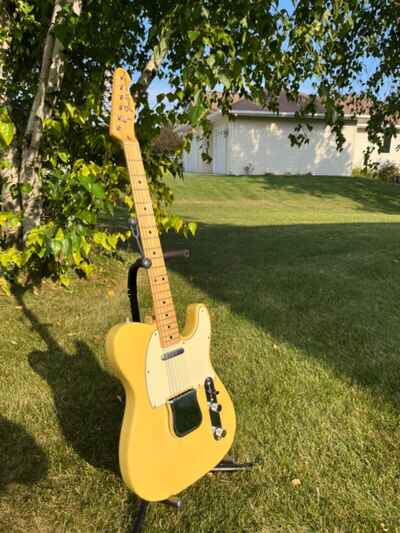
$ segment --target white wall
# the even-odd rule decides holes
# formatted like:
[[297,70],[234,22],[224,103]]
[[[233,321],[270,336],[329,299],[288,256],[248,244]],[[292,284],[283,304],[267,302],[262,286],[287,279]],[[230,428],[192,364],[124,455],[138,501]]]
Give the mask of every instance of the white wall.
[[313,129],[310,135],[310,143],[299,148],[291,146],[288,135],[293,132],[296,122],[290,119],[250,118],[239,118],[231,122],[230,133],[230,143],[231,148],[228,159],[228,173],[236,175],[246,174],[245,167],[252,164],[251,174],[263,174],[269,172],[279,174],[291,173],[296,174],[310,173],[320,175],[350,175],[352,168],[354,129],[355,125],[345,125],[343,131],[346,141],[342,153],[336,150],[335,138],[328,127],[319,121],[312,121]]
[[[207,145],[206,141],[202,139],[200,135],[196,134],[193,138],[191,144],[190,152],[184,151],[183,156],[183,167],[185,172],[208,173],[212,173],[212,166],[208,163],[203,160],[201,156],[202,153],[207,150]],[[211,151],[209,148],[209,155]]]
[[[207,152],[210,157],[213,158],[214,146],[217,146],[216,142],[220,143],[222,139],[221,133],[224,131],[228,131],[228,117],[220,117],[213,121],[212,127],[213,127],[211,135],[209,139],[203,139],[199,131],[193,137],[190,150],[189,152],[185,151],[183,154],[183,168],[185,172],[205,173],[212,174],[216,165],[221,166],[223,162],[221,160],[208,163],[203,160],[201,156],[202,152]],[[228,159],[229,143],[229,134],[226,140],[226,154],[225,159]],[[218,132],[218,142],[217,139],[213,132]]]
[[[353,162],[353,167],[363,167],[363,158],[364,156],[363,151],[369,146],[368,137],[365,127],[357,126],[355,133],[355,140]],[[371,156],[371,161],[381,163],[388,161],[395,163],[400,166],[400,150],[396,150],[396,148],[400,143],[400,131],[397,137],[392,137],[391,142],[390,153],[384,153],[378,154],[376,148]]]

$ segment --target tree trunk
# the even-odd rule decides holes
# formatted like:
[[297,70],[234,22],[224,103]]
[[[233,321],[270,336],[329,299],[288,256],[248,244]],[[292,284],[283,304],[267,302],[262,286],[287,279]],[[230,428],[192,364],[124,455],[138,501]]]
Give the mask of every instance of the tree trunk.
[[[0,168],[1,186],[1,200],[0,207],[2,211],[9,211],[16,213],[20,213],[20,204],[18,192],[19,166],[19,156],[17,142],[15,137],[10,145],[1,151],[0,158],[3,164]],[[8,14],[4,6],[0,10],[0,26],[4,32],[4,36],[0,46],[0,106],[5,107],[11,116],[11,108],[7,96],[7,62],[11,41],[11,37],[9,32],[10,22]],[[18,233],[18,229],[9,229],[7,232],[7,237],[12,240],[16,239]]]
[[56,101],[56,96],[61,87],[64,71],[63,45],[54,35],[54,28],[58,14],[65,2],[72,4],[75,13],[79,16],[81,8],[81,0],[55,0],[51,20],[45,41],[37,91],[32,106],[26,129],[23,137],[21,163],[19,175],[20,185],[28,185],[29,191],[22,194],[22,204],[24,220],[23,227],[24,236],[31,229],[40,224],[42,209],[41,186],[41,178],[40,173],[42,160],[41,159],[40,147],[43,135],[43,121],[50,116]]

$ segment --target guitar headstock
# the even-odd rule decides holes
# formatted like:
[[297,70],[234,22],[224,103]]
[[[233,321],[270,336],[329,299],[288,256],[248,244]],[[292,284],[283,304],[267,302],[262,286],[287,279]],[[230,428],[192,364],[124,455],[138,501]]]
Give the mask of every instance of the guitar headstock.
[[110,128],[110,136],[122,142],[137,140],[134,129],[135,113],[135,104],[129,89],[131,82],[130,76],[124,69],[119,67],[115,71],[113,77]]

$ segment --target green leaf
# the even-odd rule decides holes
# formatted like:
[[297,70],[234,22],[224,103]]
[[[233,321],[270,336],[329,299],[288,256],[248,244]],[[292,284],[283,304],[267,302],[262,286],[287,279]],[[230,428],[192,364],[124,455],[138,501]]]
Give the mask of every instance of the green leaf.
[[95,198],[101,199],[105,198],[106,195],[104,187],[99,183],[94,183],[91,188],[91,192],[97,197]]
[[231,85],[231,81],[225,73],[221,72],[218,75],[218,77],[219,81],[223,84],[226,89],[229,89]]
[[79,268],[87,277],[93,272],[94,268],[94,266],[84,261],[80,263]]
[[198,31],[189,31],[188,34],[189,39],[192,44],[200,35],[200,32]]
[[189,122],[193,125],[196,125],[198,122],[202,117],[206,111],[206,108],[201,101],[195,105],[193,105],[189,108],[188,113],[188,118]]
[[68,288],[70,285],[70,278],[65,274],[63,273],[59,275],[60,284],[66,288]]
[[57,154],[59,158],[62,162],[67,163],[69,160],[69,156],[66,152],[58,151]]
[[87,241],[85,237],[82,237],[81,242],[81,247],[83,254],[87,257],[90,251],[91,247],[91,246]]
[[61,227],[59,228],[58,229],[56,233],[55,238],[56,239],[60,241],[64,240],[64,233],[62,228]]
[[101,246],[108,251],[111,251],[111,248],[108,242],[107,235],[105,232],[97,231],[93,234],[93,241],[97,244]]
[[15,131],[15,127],[8,114],[6,110],[3,109],[0,115],[0,141],[3,146],[9,146],[14,138]]
[[79,251],[75,251],[77,252],[72,252],[72,256],[75,264],[76,266],[80,266],[82,259],[81,255]]
[[69,113],[72,118],[74,117],[77,110],[77,107],[73,105],[69,102],[67,102],[66,101],[65,106]]
[[81,211],[76,214],[77,218],[90,225],[95,223],[96,221],[96,215],[92,212],[87,210],[85,211]]
[[191,236],[195,236],[195,235],[197,231],[197,223],[193,222],[191,222],[187,224],[187,227],[190,232],[193,235]]
[[50,242],[50,249],[52,253],[54,256],[58,256],[60,254],[62,247],[62,241],[54,239],[51,239]]
[[68,257],[70,256],[72,251],[72,247],[70,238],[65,238],[62,242],[62,253],[64,257]]

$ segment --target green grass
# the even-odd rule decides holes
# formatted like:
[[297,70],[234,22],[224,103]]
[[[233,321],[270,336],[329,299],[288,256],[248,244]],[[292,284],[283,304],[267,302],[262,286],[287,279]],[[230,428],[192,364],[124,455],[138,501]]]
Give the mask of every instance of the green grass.
[[[188,243],[167,235],[165,247],[191,247],[191,260],[173,260],[170,264],[172,286],[181,320],[188,302],[203,301],[209,306],[213,323],[212,351],[215,365],[233,396],[238,416],[238,430],[234,450],[239,460],[257,462],[252,473],[208,476],[183,493],[184,509],[179,513],[160,505],[152,506],[147,521],[147,532],[177,532],[226,533],[400,531],[400,327],[400,187],[357,178],[321,177],[228,177],[188,176],[183,183],[173,183],[178,213],[199,222],[198,238]],[[103,342],[107,328],[129,315],[124,283],[128,256],[122,261],[99,259],[100,270],[92,282],[76,281],[68,292],[48,285],[35,295],[28,291],[13,298],[1,297],[0,384],[0,531],[25,532],[130,532],[137,502],[124,487],[118,473],[117,442],[123,406],[120,386],[105,369]],[[150,307],[149,294],[141,277],[143,306]],[[291,482],[295,478],[302,482],[296,489]]]

